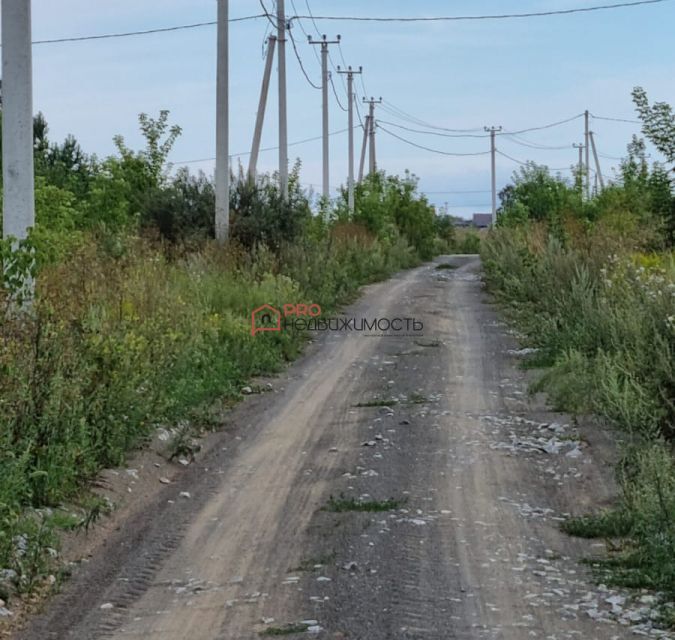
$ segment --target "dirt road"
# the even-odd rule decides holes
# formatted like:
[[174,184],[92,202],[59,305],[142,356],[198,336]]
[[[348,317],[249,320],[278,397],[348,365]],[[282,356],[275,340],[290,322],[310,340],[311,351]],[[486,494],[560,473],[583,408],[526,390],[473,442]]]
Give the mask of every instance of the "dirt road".
[[[481,287],[477,257],[445,258],[458,269],[427,266],[367,288],[362,300],[345,311],[351,317],[414,316],[424,321],[424,337],[367,337],[361,334],[332,333],[318,338],[303,357],[274,382],[275,392],[252,397],[234,410],[228,420],[237,427],[223,434],[207,454],[158,495],[108,540],[107,551],[84,565],[44,614],[22,635],[22,639],[133,640],[240,640],[289,632],[288,623],[316,638],[389,639],[604,639],[633,637],[629,628],[610,621],[611,595],[593,586],[579,560],[594,551],[592,544],[567,538],[558,528],[562,516],[608,500],[612,488],[602,437],[590,432],[581,439],[565,417],[548,413],[527,399],[525,373],[518,368],[518,348]],[[351,510],[359,501],[384,511],[366,512]]]

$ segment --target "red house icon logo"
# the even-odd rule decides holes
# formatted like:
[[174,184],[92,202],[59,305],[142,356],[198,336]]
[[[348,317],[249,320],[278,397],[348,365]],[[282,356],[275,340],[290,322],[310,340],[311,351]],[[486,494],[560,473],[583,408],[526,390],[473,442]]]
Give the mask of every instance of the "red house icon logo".
[[277,332],[281,332],[281,312],[277,309],[266,303],[253,311],[251,318],[251,335],[254,336],[259,332],[267,332],[272,331]]

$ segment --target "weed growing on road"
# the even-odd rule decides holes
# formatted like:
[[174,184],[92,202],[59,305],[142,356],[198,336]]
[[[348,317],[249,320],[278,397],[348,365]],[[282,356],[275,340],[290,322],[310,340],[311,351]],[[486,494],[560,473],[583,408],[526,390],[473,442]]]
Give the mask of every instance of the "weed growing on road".
[[354,405],[354,407],[359,408],[363,408],[384,407],[398,404],[399,400],[396,398],[385,398],[381,399],[377,399],[369,401],[361,402]]
[[404,503],[404,501],[392,499],[379,501],[375,500],[360,500],[342,495],[338,498],[330,496],[328,503],[322,510],[336,513],[347,512],[384,512],[399,509]]
[[304,623],[294,623],[279,627],[271,627],[264,630],[258,634],[265,637],[270,636],[283,636],[307,632],[309,625]]

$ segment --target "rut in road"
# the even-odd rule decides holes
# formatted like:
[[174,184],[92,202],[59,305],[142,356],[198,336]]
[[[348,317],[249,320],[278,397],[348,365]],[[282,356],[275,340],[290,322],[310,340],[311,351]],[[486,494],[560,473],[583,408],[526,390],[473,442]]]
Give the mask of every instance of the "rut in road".
[[[583,444],[562,416],[553,416],[527,399],[525,374],[517,368],[516,346],[482,289],[477,257],[448,258],[457,269],[420,268],[367,288],[363,299],[346,311],[352,317],[415,317],[424,320],[424,337],[371,337],[338,333],[322,336],[276,383],[279,392],[245,402],[231,413],[231,421],[238,425],[189,470],[178,485],[167,487],[108,542],[108,551],[87,564],[22,639],[207,640],[258,638],[292,624],[318,638],[390,639],[433,639],[616,638],[633,637],[630,629],[594,620],[607,617],[606,594],[598,594],[577,561],[592,550],[558,532],[562,515],[609,500],[612,489],[602,443]],[[349,511],[350,500],[371,502],[376,507],[391,499],[398,506],[382,512]],[[192,499],[179,499],[182,490],[189,491]]]

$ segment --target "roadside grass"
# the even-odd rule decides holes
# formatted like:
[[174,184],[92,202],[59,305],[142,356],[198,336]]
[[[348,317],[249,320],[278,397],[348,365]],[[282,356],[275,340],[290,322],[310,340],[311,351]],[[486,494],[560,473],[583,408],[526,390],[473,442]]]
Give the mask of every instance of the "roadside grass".
[[345,496],[342,494],[337,498],[331,495],[327,503],[321,510],[335,513],[350,512],[385,512],[399,509],[406,501],[393,499],[383,500],[359,500],[355,498]]
[[561,530],[570,535],[577,537],[590,539],[605,538],[622,538],[630,534],[633,524],[633,520],[629,513],[614,510],[610,510],[595,514],[569,518],[561,524]]
[[617,505],[611,510],[566,521],[561,528],[572,536],[609,539],[610,558],[588,561],[602,580],[615,585],[650,588],[675,597],[675,469],[672,447],[675,432],[675,258],[669,252],[647,259],[635,256],[635,240],[612,237],[606,226],[588,227],[584,234],[562,243],[542,225],[498,229],[486,238],[481,248],[487,286],[503,306],[506,315],[523,337],[523,344],[539,349],[528,364],[542,369],[530,392],[546,392],[554,409],[577,415],[594,414],[616,428],[622,456],[616,470],[620,493]]
[[414,252],[401,240],[383,243],[374,238],[304,239],[301,245],[282,246],[275,254],[262,247],[249,252],[224,251],[212,243],[177,257],[149,241],[130,236],[120,236],[113,252],[96,237],[84,237],[61,262],[43,267],[37,280],[38,292],[30,315],[9,314],[10,300],[0,294],[0,484],[0,569],[7,578],[0,587],[30,593],[55,567],[59,531],[76,529],[88,530],[110,507],[93,497],[84,501],[81,520],[77,525],[66,517],[44,518],[41,510],[78,501],[102,468],[124,465],[129,452],[146,444],[159,426],[175,431],[166,457],[192,459],[198,447],[193,438],[202,427],[218,428],[217,413],[209,410],[216,402],[219,410],[240,400],[242,387],[253,377],[278,372],[302,350],[307,336],[291,330],[276,334],[251,335],[250,311],[265,303],[278,307],[289,302],[318,303],[326,315],[354,296],[360,286],[417,263]]

